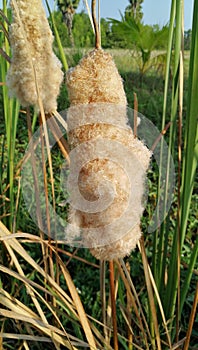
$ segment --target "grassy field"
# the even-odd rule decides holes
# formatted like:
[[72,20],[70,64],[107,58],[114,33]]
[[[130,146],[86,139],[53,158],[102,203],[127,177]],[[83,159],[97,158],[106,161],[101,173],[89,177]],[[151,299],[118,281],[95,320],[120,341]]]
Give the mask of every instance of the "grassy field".
[[[134,50],[120,49],[106,49],[105,51],[109,52],[113,57],[117,66],[119,71],[125,73],[133,71],[134,72],[138,72],[138,53],[133,51]],[[64,50],[67,58],[68,64],[71,67],[76,64],[81,57],[92,49],[70,48],[68,48]],[[190,51],[184,51],[184,71],[185,77],[187,77],[189,72],[189,67]],[[166,55],[166,51],[153,51],[151,57],[154,57],[160,55]],[[147,75],[152,75],[152,72],[155,76],[156,72],[156,68],[154,65],[153,69],[150,69]],[[160,69],[159,72],[161,72]],[[159,65],[160,67],[160,62]]]

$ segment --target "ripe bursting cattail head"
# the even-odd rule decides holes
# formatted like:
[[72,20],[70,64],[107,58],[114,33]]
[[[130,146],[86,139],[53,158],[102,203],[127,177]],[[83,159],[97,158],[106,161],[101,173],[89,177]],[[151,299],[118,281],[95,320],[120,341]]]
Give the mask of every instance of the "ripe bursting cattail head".
[[110,103],[117,104],[122,106],[127,105],[127,103],[122,81],[111,55],[101,49],[91,51],[88,55],[87,55],[79,62],[78,66],[73,69],[71,69],[67,75],[67,84],[70,103],[71,105],[93,103]]
[[[71,162],[70,175],[70,196],[72,196],[70,212],[70,225],[67,232],[69,238],[81,235],[82,245],[89,247],[92,254],[97,258],[103,260],[110,260],[128,255],[135,247],[141,235],[140,224],[140,219],[143,211],[142,198],[144,191],[144,177],[149,164],[151,153],[143,143],[134,137],[132,130],[127,124],[127,103],[121,78],[111,56],[99,48],[86,55],[74,69],[69,71],[67,75],[67,82],[68,92],[71,104],[67,118],[69,133],[68,137],[71,149],[70,158]],[[78,178],[78,189],[75,193],[76,178]]]
[[10,91],[10,95],[18,98],[23,106],[35,105],[39,110],[38,99],[38,94],[42,101],[45,113],[57,110],[57,104],[56,100],[59,93],[60,85],[63,79],[63,74],[61,70],[61,64],[55,55],[52,50],[53,37],[45,13],[41,0],[11,0],[11,5],[13,16],[13,21],[10,27],[10,38],[12,53],[12,58],[10,67],[7,76],[7,84]]

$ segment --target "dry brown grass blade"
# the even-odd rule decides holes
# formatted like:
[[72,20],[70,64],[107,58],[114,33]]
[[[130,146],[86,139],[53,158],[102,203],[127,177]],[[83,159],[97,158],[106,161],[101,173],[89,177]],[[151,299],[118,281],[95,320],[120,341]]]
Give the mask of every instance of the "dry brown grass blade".
[[151,338],[152,340],[148,324],[142,308],[141,303],[140,301],[137,293],[133,282],[131,277],[125,264],[123,259],[120,259],[121,265],[124,272],[125,272],[126,278],[128,282],[134,296],[142,318],[146,330],[151,341]]
[[[12,271],[12,270],[0,265],[0,271],[1,271],[6,274],[15,278],[22,281],[25,285],[28,293],[31,297],[36,309],[42,320],[44,322],[48,323],[44,313],[40,305],[36,296],[34,295],[38,295],[40,296],[35,289],[31,286],[30,285],[29,280],[25,277],[24,276],[23,272],[20,274],[16,273],[18,272]],[[35,281],[34,283],[33,281],[32,284],[36,285]],[[41,286],[40,290],[42,288]],[[44,291],[44,288],[43,289]]]
[[[120,309],[124,319],[125,319],[125,321],[132,335],[133,333],[133,331],[130,324],[129,319],[129,318],[126,311],[128,311],[123,309],[125,308],[121,305],[120,304]],[[135,349],[133,348],[140,350],[144,350],[144,349],[132,341],[130,343],[128,338],[127,341],[128,339],[128,349]]]
[[164,136],[171,125],[171,122],[168,122],[165,126],[163,130],[161,131],[159,135],[154,142],[151,148],[152,153],[153,152],[158,144],[162,138]]
[[[26,282],[25,284],[27,291],[27,292],[31,297],[32,301],[34,304],[38,312],[38,313],[43,321],[47,323],[47,320],[44,313],[39,304],[37,298],[35,298],[35,294],[34,293],[30,287],[29,283]],[[12,260],[15,266],[18,271],[20,276],[25,279],[25,276],[20,264],[18,260],[11,247],[6,242],[4,243],[8,252],[9,253]],[[4,272],[5,270],[7,268],[4,268]],[[9,271],[9,269],[6,270]],[[2,268],[3,270],[3,267]],[[11,273],[11,270],[10,271]]]
[[[89,261],[75,254],[68,252],[65,250],[61,248],[57,247],[56,251],[62,253],[62,254],[67,256],[73,259],[75,259],[82,262],[87,265],[88,265],[97,269],[99,269],[99,265],[96,264],[91,262],[92,261]],[[63,244],[66,242],[62,242]],[[59,242],[60,241],[56,242],[59,243]]]
[[[52,193],[52,197],[54,212],[55,210],[55,196],[54,183],[52,163],[51,152],[49,148],[49,139],[46,124],[46,117],[44,114],[43,106],[42,104],[42,100],[41,102],[39,97],[41,112],[39,118],[40,129],[41,147],[42,162],[43,174],[43,180],[45,200],[46,223],[47,225],[47,232],[49,239],[49,245],[45,246],[46,254],[45,252],[44,259],[46,259],[45,270],[48,274],[49,273],[53,280],[55,280],[55,279],[52,256],[52,250],[50,249],[51,241],[51,226],[49,208],[49,198],[47,170],[45,160],[45,143],[46,143],[50,173],[50,180]],[[55,298],[52,298],[52,302],[54,307],[56,306],[56,302]],[[44,139],[43,136],[43,129],[44,131]]]
[[[119,306],[124,319],[131,334],[132,335],[134,334],[131,324],[129,314],[128,316],[129,312],[127,309],[126,311],[124,307],[121,303]],[[132,344],[132,340],[131,343],[128,339],[128,346],[130,350],[130,348]]]
[[[116,259],[116,263],[118,267],[119,272],[124,284],[126,289],[128,293],[128,297],[130,297],[132,306],[136,315],[138,322],[138,324],[137,324],[141,331],[142,332],[145,343],[146,349],[148,350],[149,348],[147,337],[142,320],[142,319],[140,316],[138,308],[139,308],[139,304],[137,307],[135,297],[133,296],[130,285],[126,277],[125,276],[122,268],[119,261],[117,260]],[[151,338],[150,334],[149,332],[149,337]],[[146,327],[147,330],[148,326],[148,324]]]
[[[10,303],[5,303],[7,307],[10,307],[10,311],[6,309],[0,309],[0,315],[7,318],[21,321],[26,323],[26,322],[30,324],[37,329],[52,339],[56,342],[63,345],[68,349],[73,350],[77,350],[77,348],[73,347],[66,339],[65,341],[63,337],[65,337],[64,333],[55,327],[44,323],[40,320],[36,318],[36,315],[32,315],[32,313],[29,314],[31,315],[24,314],[24,309],[18,308]],[[0,299],[1,303],[5,301]],[[18,312],[16,310],[17,308]]]
[[[82,326],[90,346],[94,349],[96,348],[95,342],[88,320],[83,307],[79,296],[74,285],[70,275],[60,258],[58,260],[63,274],[66,282],[70,291],[73,301],[70,298],[70,303],[71,304],[67,303],[67,307],[69,307],[72,312],[77,318],[79,317]],[[8,241],[13,248],[27,261],[39,272],[45,277],[54,289],[59,296],[65,303],[68,298],[67,294],[57,284],[50,276],[45,274],[42,268],[34,262],[34,261],[26,252],[16,239],[11,239]],[[10,234],[6,227],[0,222],[0,237],[1,235],[1,227],[2,225],[4,235],[10,235]],[[74,304],[78,312],[78,317],[73,308]],[[54,247],[51,246],[51,249],[53,249],[55,254],[57,254]],[[63,298],[65,296],[66,300]]]
[[172,350],[180,350],[182,348],[186,338],[184,338],[182,339],[176,343],[174,344],[173,345]]
[[[42,243],[48,245],[48,240],[43,239],[43,240],[38,236],[32,234],[21,232],[17,232],[19,233],[12,233],[12,235],[8,236],[9,235],[2,236],[0,237],[0,241],[5,241],[9,240],[13,238],[19,238],[21,243],[25,243],[34,244],[35,242],[40,243]],[[69,252],[65,250],[61,247],[61,248],[57,246],[55,250],[60,253],[69,257],[73,259],[75,259],[84,263],[94,268],[98,269],[100,268],[99,265],[98,265],[87,260],[75,254]],[[59,240],[57,241],[51,240],[51,244],[59,244],[64,245],[65,243],[65,241],[63,240]]]
[[[50,329],[50,332],[55,332],[55,336],[57,334],[61,337],[63,338],[63,344],[67,344],[65,342],[66,338],[71,347],[71,349],[75,349],[72,344],[71,342],[72,342],[79,345],[80,346],[87,346],[88,344],[83,341],[82,341],[71,335],[68,335],[65,331],[58,317],[53,311],[49,304],[37,293],[38,298],[42,299],[42,300],[48,308],[55,316],[57,323],[62,329],[62,330],[58,328],[48,324],[46,320],[46,322],[40,319],[37,314],[36,314],[30,309],[25,305],[15,298],[10,296],[5,290],[1,289],[0,292],[0,300],[1,304],[5,306],[13,312],[18,313],[26,317],[29,317],[34,319],[38,321],[39,324],[44,324],[45,328]],[[54,338],[54,333],[50,333],[44,329],[40,328],[40,332],[41,331],[45,334],[51,337],[51,339],[57,349],[59,348],[58,344],[62,344],[59,341],[59,337],[58,339]],[[21,320],[26,323],[25,319]],[[3,316],[6,316],[5,312]],[[26,327],[28,331],[28,327],[26,326]]]
[[[47,122],[54,137],[65,159],[67,160],[69,166],[70,163],[69,152],[69,147],[66,140],[65,139],[61,130],[54,117],[50,114],[48,115],[46,115]],[[53,113],[56,115],[58,114]],[[60,117],[62,118],[61,115]]]
[[[46,278],[54,290],[59,296],[66,304],[69,309],[75,314],[75,310],[73,309],[74,303],[73,305],[73,301],[57,283],[47,274],[45,272],[29,255],[19,242],[16,239],[12,238],[14,239],[10,239],[7,243],[9,247],[10,247],[18,253],[26,262],[26,263],[30,264],[33,268],[35,270],[39,273],[45,278]],[[4,237],[5,235],[10,236],[12,236],[8,229],[4,226],[2,222],[0,222],[0,237]]]
[[[44,135],[46,145],[47,157],[49,164],[49,168],[50,180],[52,195],[52,199],[54,211],[55,211],[55,196],[54,181],[53,170],[51,152],[49,138],[47,127],[46,119],[42,101],[39,95],[39,91],[36,79],[36,72],[35,75],[35,84],[37,88],[38,100],[39,107],[40,109],[40,113]],[[48,207],[48,205],[47,204],[46,207],[46,211]],[[47,188],[45,185],[45,190],[47,190]],[[50,233],[49,231],[49,235],[50,237]],[[45,166],[45,164],[42,165]],[[48,219],[48,214],[47,217]],[[42,136],[41,137],[42,139]],[[48,198],[47,199],[48,201]]]
[[[43,129],[45,130],[43,126],[43,120],[42,119],[40,113],[39,116],[39,123],[40,129],[41,149],[41,153],[42,173],[42,177],[44,190],[45,204],[46,220],[47,230],[47,234],[49,238],[51,235],[50,219],[49,208],[48,182],[47,175],[47,170],[45,162],[45,142],[46,139],[45,132],[44,133],[45,140],[44,139],[43,136]],[[49,253],[47,248],[46,256],[49,256]],[[40,195],[40,191],[39,189],[38,195]],[[48,137],[48,132],[47,134],[47,139]],[[50,156],[51,158],[51,154],[50,152]],[[53,174],[49,176],[53,176]],[[46,121],[44,122],[45,124],[46,122]],[[43,231],[43,226],[42,229]]]
[[[104,349],[107,350],[114,350],[109,343],[101,334],[97,328],[95,327],[93,323],[91,323],[91,328],[93,332],[97,338],[98,340],[99,338],[100,343],[103,344],[102,350]],[[96,320],[91,317],[89,318],[92,319],[94,321],[98,324],[102,326],[105,326],[102,323]],[[100,347],[99,347],[100,349],[102,348]]]
[[[22,350],[24,348],[26,350],[30,350],[29,346],[28,345],[26,340],[24,340],[23,343],[17,350]],[[57,349],[55,350],[60,350],[58,349]]]
[[161,314],[164,327],[167,338],[168,343],[169,347],[170,350],[172,350],[172,346],[171,339],[167,325],[167,323],[164,312],[162,303],[161,302],[160,295],[159,295],[155,281],[150,268],[148,265],[148,267],[150,278],[152,285],[159,307]]
[[[55,192],[54,181],[53,170],[51,152],[47,127],[46,117],[42,101],[39,94],[39,90],[36,78],[36,73],[34,68],[35,76],[35,83],[37,91],[39,108],[40,108],[40,132],[43,128],[44,134],[44,140],[42,136],[42,131],[41,134],[42,158],[43,172],[43,176],[44,186],[46,215],[47,220],[48,236],[51,237],[50,217],[49,210],[48,184],[47,177],[47,172],[44,153],[45,153],[45,145],[46,143],[47,157],[49,165],[50,182],[51,186],[52,200],[54,212],[55,214],[56,210]],[[50,248],[48,256],[49,273],[53,280],[55,280],[55,278],[52,257],[52,252]],[[56,302],[55,298],[53,298],[53,304],[55,307],[56,303]],[[51,246],[50,242],[52,238],[49,238],[49,246]],[[56,221],[55,223],[55,233],[56,231]]]
[[[24,340],[35,342],[41,342],[52,343],[52,340],[50,338],[42,336],[31,335],[25,334],[4,333],[0,333],[0,340],[3,338],[9,339]],[[0,346],[1,346],[1,342],[0,341]],[[1,347],[0,348],[2,349]]]
[[68,129],[67,123],[63,117],[57,112],[59,111],[53,111],[53,114],[61,125],[62,125],[65,131],[69,130]]
[[73,282],[68,270],[65,267],[63,263],[61,263],[60,266],[66,282],[71,295],[74,303],[76,307],[79,317],[80,321],[85,333],[86,337],[91,349],[96,349],[96,345],[94,337],[85,312],[80,298],[76,289]]
[[[149,273],[148,262],[145,249],[143,237],[140,240],[138,245],[142,256],[142,260],[144,269],[145,278],[148,294],[151,311],[152,317],[155,333],[156,338],[155,340],[154,338],[154,343],[156,339],[157,344],[157,349],[159,350],[163,349],[161,347],[161,341],[160,337],[159,328],[157,317],[157,313],[155,304],[153,292],[152,285]],[[154,348],[155,350],[156,346],[153,342],[153,350]]]
[[188,332],[187,330],[186,338],[184,346],[184,350],[188,350],[189,349],[190,339],[193,327],[195,317],[196,313],[196,311],[198,303],[198,282],[197,282],[195,294],[193,304],[189,321]]
[[67,333],[66,333],[62,324],[56,313],[51,306],[42,296],[35,288],[36,288],[42,291],[46,294],[48,294],[51,296],[53,296],[50,292],[41,286],[34,282],[29,280],[25,277],[23,277],[14,271],[1,265],[0,266],[0,271],[7,274],[9,276],[13,277],[18,280],[22,281],[26,286],[26,289],[28,285],[29,295],[31,291],[31,296],[33,295],[34,298],[36,298],[37,302],[35,306],[43,322],[48,323],[47,319],[43,318],[43,312],[38,301],[40,299],[43,304],[44,304],[54,317],[54,318],[59,326],[63,331],[68,339],[69,340]]
[[41,243],[42,253],[44,261],[45,270],[46,274],[48,270],[47,257],[47,248],[42,242],[44,237],[43,230],[43,225],[42,221],[41,208],[39,194],[39,189],[38,178],[36,168],[36,161],[34,151],[34,146],[31,141],[32,141],[33,135],[32,129],[31,118],[30,110],[28,107],[26,110],[27,122],[28,130],[28,134],[30,150],[30,155],[32,168],[32,172],[34,180],[35,197],[36,203],[36,215],[38,223],[39,228],[39,232],[41,239]]

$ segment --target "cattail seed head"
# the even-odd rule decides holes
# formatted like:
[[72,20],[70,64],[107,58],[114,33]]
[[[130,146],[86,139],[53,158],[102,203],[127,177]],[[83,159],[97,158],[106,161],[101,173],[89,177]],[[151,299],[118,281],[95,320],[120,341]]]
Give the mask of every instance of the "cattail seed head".
[[10,38],[12,53],[12,58],[10,67],[7,76],[7,84],[10,91],[10,95],[18,98],[23,106],[28,106],[33,105],[39,108],[38,103],[38,93],[43,105],[45,113],[55,111],[57,107],[57,97],[59,93],[60,85],[63,79],[63,74],[61,68],[61,64],[53,52],[52,48],[53,38],[45,12],[45,11],[40,0],[12,0],[11,4],[13,16],[13,21],[10,27]]
[[143,211],[142,198],[144,187],[145,174],[149,164],[151,153],[141,141],[134,137],[132,130],[127,124],[126,108],[127,104],[121,78],[111,56],[100,49],[91,52],[80,61],[79,65],[69,72],[67,76],[67,86],[71,105],[68,112],[68,117],[69,141],[71,150],[75,150],[73,158],[71,153],[71,162],[76,163],[80,160],[82,166],[78,175],[78,187],[83,198],[94,205],[98,202],[103,191],[100,187],[102,183],[108,183],[114,195],[110,204],[105,207],[107,197],[102,196],[103,209],[90,211],[85,208],[70,208],[70,223],[82,232],[83,245],[90,248],[91,253],[97,258],[103,260],[110,260],[128,255],[135,247],[141,235],[140,224],[140,219]]
[[77,66],[73,69],[71,69],[67,75],[66,81],[68,89],[69,98],[71,105],[79,104],[98,103],[111,103],[123,105],[126,105],[127,103],[122,81],[111,55],[105,52],[101,49],[97,49],[92,51],[81,60]]

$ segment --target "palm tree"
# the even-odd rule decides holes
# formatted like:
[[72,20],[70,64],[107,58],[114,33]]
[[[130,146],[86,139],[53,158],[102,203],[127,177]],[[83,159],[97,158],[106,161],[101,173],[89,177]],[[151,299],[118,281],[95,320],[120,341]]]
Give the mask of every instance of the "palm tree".
[[74,42],[72,32],[73,17],[77,8],[79,4],[80,0],[58,0],[57,4],[59,9],[62,13],[64,21],[67,27],[70,40],[72,46],[74,46]]
[[168,35],[168,27],[166,26],[160,29],[158,25],[153,26],[145,25],[140,22],[136,22],[133,17],[128,17],[126,20],[123,16],[121,21],[111,19],[112,26],[112,30],[117,39],[126,43],[128,47],[133,49],[136,55],[137,62],[141,76],[153,66],[159,68],[159,65],[162,65],[162,61],[165,57],[165,49],[167,45]]
[[125,10],[125,16],[126,20],[127,18],[132,17],[136,22],[141,21],[143,16],[142,7],[143,0],[129,0],[130,4],[130,5],[127,6]]

